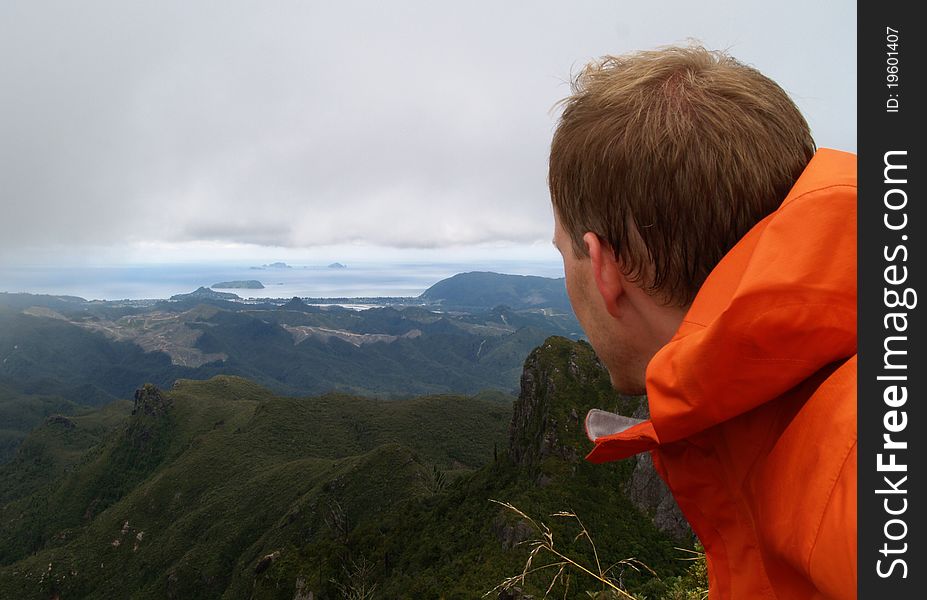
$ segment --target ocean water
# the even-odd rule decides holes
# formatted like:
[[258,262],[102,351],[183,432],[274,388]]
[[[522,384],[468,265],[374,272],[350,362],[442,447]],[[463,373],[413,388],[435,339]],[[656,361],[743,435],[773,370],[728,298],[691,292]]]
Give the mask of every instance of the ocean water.
[[266,289],[224,289],[219,291],[235,293],[244,298],[416,296],[438,281],[462,272],[481,271],[550,277],[563,277],[562,263],[558,262],[497,261],[491,263],[348,263],[346,269],[333,269],[323,265],[306,265],[294,264],[289,268],[252,268],[257,265],[201,264],[183,264],[77,267],[0,267],[0,291],[77,296],[88,300],[163,299],[176,294],[191,292],[201,286],[209,287],[218,282],[238,280],[260,280]]

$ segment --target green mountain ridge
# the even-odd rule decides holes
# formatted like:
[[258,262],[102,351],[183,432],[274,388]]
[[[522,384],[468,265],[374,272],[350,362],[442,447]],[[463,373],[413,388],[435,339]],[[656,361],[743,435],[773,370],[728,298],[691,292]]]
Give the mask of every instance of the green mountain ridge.
[[163,388],[180,378],[205,380],[220,374],[242,376],[282,395],[322,394],[330,391],[386,397],[449,393],[470,394],[492,389],[508,393],[517,388],[523,357],[549,335],[578,336],[579,329],[572,315],[548,314],[540,309],[514,309],[503,306],[447,312],[420,306],[386,306],[357,311],[336,307],[311,306],[296,298],[282,304],[265,303],[245,304],[203,295],[175,301],[107,302],[24,294],[0,294],[0,464],[7,461],[28,432],[52,412],[71,414],[87,406],[98,406],[129,396],[145,380]]
[[458,274],[434,284],[419,296],[419,299],[451,307],[478,307],[483,308],[504,305],[514,309],[552,309],[567,314],[572,314],[572,309],[567,296],[563,278],[555,279],[545,277],[502,274],[490,272],[468,272]]
[[[361,311],[307,305],[297,298],[281,304],[244,304],[227,300],[202,287],[179,300],[141,303],[87,302],[78,299],[24,294],[0,294],[0,381],[20,394],[59,395],[79,404],[96,405],[128,396],[144,380],[164,387],[177,378],[207,379],[218,374],[233,374],[255,380],[278,393],[293,395],[323,393],[330,390],[364,394],[474,393],[487,388],[514,390],[522,358],[548,335],[580,336],[580,330],[572,314],[548,314],[542,309],[514,309],[494,305],[450,314],[419,306],[382,307]],[[491,289],[516,276],[493,275]]]
[[169,299],[173,301],[192,300],[200,300],[204,299],[211,300],[239,300],[240,298],[237,294],[229,292],[218,292],[208,287],[202,286],[192,292],[183,294],[175,294]]
[[[488,500],[505,500],[546,521],[553,511],[574,509],[594,534],[600,554],[612,561],[634,556],[661,574],[663,581],[630,571],[622,575],[626,584],[649,593],[661,593],[687,566],[674,546],[692,541],[672,539],[629,499],[626,490],[635,469],[633,461],[594,467],[581,459],[588,447],[579,416],[593,405],[632,414],[641,401],[617,396],[588,344],[553,337],[534,350],[524,363],[520,395],[513,405],[497,392],[472,396],[435,395],[390,401],[334,393],[302,398],[278,396],[252,381],[221,375],[205,381],[179,380],[167,391],[148,385],[138,390],[129,416],[125,403],[78,416],[47,420],[25,441],[12,462],[0,469],[0,489],[14,484],[19,492],[0,502],[0,598],[308,598],[337,598],[364,579],[384,598],[475,598],[522,569],[527,558],[525,522]],[[589,548],[574,540],[566,523],[550,523],[556,535],[581,558],[592,560]],[[570,589],[555,588],[557,595],[578,598],[597,587],[591,580],[573,577]],[[526,581],[524,593],[542,595],[550,579],[539,576]]]

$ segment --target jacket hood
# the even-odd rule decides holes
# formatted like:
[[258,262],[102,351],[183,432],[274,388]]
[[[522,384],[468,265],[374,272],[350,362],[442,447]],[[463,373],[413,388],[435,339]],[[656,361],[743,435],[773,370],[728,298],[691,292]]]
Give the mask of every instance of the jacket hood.
[[586,458],[594,463],[616,460],[691,436],[751,410],[784,394],[824,367],[857,354],[856,314],[857,300],[856,263],[856,155],[824,148],[817,152],[779,208],[756,225],[728,253],[706,279],[674,337],[651,359],[646,372],[646,385],[651,419],[641,422],[612,420],[600,411],[592,411],[587,418],[587,432],[597,445]]

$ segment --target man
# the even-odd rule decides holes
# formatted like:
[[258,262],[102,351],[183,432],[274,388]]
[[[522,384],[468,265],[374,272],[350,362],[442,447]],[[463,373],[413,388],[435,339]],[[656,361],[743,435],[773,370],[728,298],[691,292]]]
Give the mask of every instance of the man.
[[578,319],[619,392],[647,393],[651,419],[641,422],[595,410],[587,416],[586,429],[595,446],[587,458],[594,463],[620,459],[647,450],[706,550],[711,599],[853,598],[856,593],[856,162],[854,154],[816,148],[805,120],[779,85],[727,55],[687,46],[607,58],[588,66],[576,79],[551,145],[549,182],[555,217],[555,244],[563,255],[567,290]]

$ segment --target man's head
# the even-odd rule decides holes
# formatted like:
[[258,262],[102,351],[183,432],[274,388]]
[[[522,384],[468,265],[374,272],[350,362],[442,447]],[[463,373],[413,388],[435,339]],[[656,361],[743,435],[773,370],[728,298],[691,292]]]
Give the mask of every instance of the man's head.
[[576,78],[553,139],[550,157],[549,183],[555,218],[555,242],[563,255],[571,302],[593,346],[607,365],[617,388],[630,393],[643,391],[644,370],[652,355],[669,340],[708,274],[745,233],[780,204],[816,150],[807,123],[784,91],[772,79],[724,54],[693,46],[668,48],[602,59],[587,66]]

